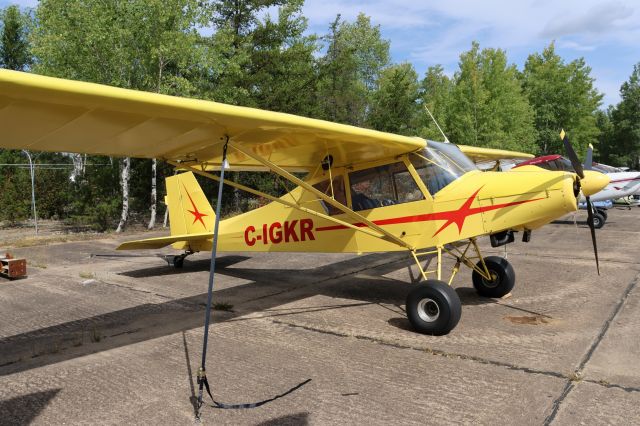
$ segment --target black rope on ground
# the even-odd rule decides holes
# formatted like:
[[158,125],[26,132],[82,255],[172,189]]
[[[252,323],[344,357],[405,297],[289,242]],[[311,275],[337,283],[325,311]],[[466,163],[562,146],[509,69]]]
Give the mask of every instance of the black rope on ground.
[[[217,401],[213,397],[210,391],[210,388],[205,374],[201,377],[198,377],[198,384],[203,384],[206,390],[214,404],[209,407],[220,409],[245,409],[256,408],[273,401],[283,397],[293,392],[302,387],[311,381],[311,379],[308,379],[300,383],[283,393],[268,399],[257,402],[252,403],[234,404],[228,404]],[[198,408],[205,404],[202,401]]]

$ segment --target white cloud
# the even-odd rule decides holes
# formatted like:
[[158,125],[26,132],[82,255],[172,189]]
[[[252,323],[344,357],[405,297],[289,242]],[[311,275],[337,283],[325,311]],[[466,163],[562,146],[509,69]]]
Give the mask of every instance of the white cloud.
[[557,38],[565,35],[586,34],[594,34],[598,35],[615,31],[630,29],[629,26],[633,26],[633,20],[634,10],[630,7],[619,1],[611,1],[603,4],[597,4],[591,7],[584,12],[577,11],[572,15],[566,16],[562,15],[558,15],[551,19],[545,26],[541,32],[541,36],[547,38]]
[[557,45],[557,47],[562,48],[574,50],[584,52],[589,52],[593,51],[599,47],[595,45],[584,44],[569,40],[561,40]]

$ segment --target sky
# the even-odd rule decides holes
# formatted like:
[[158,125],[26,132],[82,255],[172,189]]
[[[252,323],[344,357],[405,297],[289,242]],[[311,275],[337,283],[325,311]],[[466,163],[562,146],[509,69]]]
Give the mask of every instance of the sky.
[[[325,34],[338,13],[346,20],[354,21],[360,11],[370,17],[373,25],[379,25],[384,39],[389,40],[393,62],[411,62],[422,77],[429,66],[440,64],[451,77],[458,68],[458,60],[461,53],[470,49],[472,41],[478,41],[481,48],[499,48],[506,51],[509,61],[521,69],[530,54],[540,52],[551,43],[555,41],[556,51],[566,62],[582,57],[592,69],[591,76],[595,78],[595,86],[604,95],[602,108],[620,101],[620,85],[630,77],[634,64],[640,63],[640,0],[439,0],[305,0],[303,15],[308,18],[309,33]],[[37,0],[0,0],[0,8],[10,4],[33,7],[37,4]]]

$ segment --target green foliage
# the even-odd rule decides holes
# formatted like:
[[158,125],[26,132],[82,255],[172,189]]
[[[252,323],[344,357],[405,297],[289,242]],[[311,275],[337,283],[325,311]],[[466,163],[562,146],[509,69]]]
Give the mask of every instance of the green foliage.
[[112,85],[120,87],[182,95],[193,93],[193,88],[187,77],[193,69],[194,60],[200,57],[195,43],[199,38],[195,25],[200,18],[198,4],[195,0],[135,0],[124,2],[106,2],[99,0],[47,0],[41,2],[36,13],[38,25],[34,33],[34,53],[39,59],[35,69],[39,73]]
[[[422,107],[422,111],[419,111],[417,120],[418,124],[417,134],[427,139],[440,141],[444,139],[441,133],[425,108],[426,106],[440,127],[444,126],[448,121],[448,116],[450,105],[451,94],[454,86],[452,81],[445,74],[441,65],[429,67],[420,85],[420,97],[419,102]],[[447,129],[442,129],[446,135]]]
[[447,116],[447,131],[450,140],[455,143],[479,146],[517,150],[528,152],[533,149],[533,113],[522,91],[515,66],[507,64],[506,52],[499,49],[484,49],[480,51],[478,43],[474,42],[470,51],[463,53],[460,58],[460,70],[456,73]]
[[419,86],[417,79],[417,74],[411,64],[406,63],[397,65],[393,65],[383,70],[379,79],[379,86],[372,96],[371,110],[367,121],[371,127],[377,130],[407,135],[415,135],[415,122],[418,110]]
[[583,154],[588,144],[596,142],[599,132],[596,124],[595,113],[603,98],[593,86],[594,80],[590,75],[591,70],[582,58],[573,61],[567,64],[555,53],[555,47],[552,42],[541,54],[537,53],[530,55],[525,64],[522,76],[523,86],[530,103],[534,107],[538,152],[544,154],[562,153],[563,149],[559,134],[562,127],[566,130],[578,154]]
[[[0,204],[0,221],[19,222],[33,217],[31,199],[31,176],[27,157],[22,151],[6,150],[0,150],[0,177],[1,181]],[[70,196],[68,174],[69,169],[59,165],[69,164],[69,160],[60,154],[52,153],[31,153],[32,159],[35,165],[34,171],[37,218],[57,218],[64,217]]]
[[377,87],[378,78],[383,68],[389,64],[389,42],[382,39],[379,26],[371,26],[370,18],[363,14],[359,14],[355,23],[349,23],[341,20],[339,15],[331,25],[329,34],[324,37],[327,46],[327,52],[319,61],[318,101],[320,109],[319,113],[320,117],[332,121],[361,126],[367,122],[367,113],[373,94]]
[[613,134],[612,139],[620,155],[620,162],[636,170],[640,169],[640,62],[634,66],[633,71],[628,81],[624,82],[620,89],[621,101],[611,113],[611,119],[613,126]]
[[316,76],[314,60],[314,54],[318,49],[316,37],[304,35],[308,22],[301,15],[302,1],[292,1],[280,8],[277,21],[273,21],[268,15],[263,22],[259,22],[252,34],[252,47],[249,71],[246,77],[249,82],[251,97],[257,106],[264,109],[310,116],[314,114]]
[[13,70],[22,71],[28,68],[32,61],[28,38],[30,29],[33,23],[30,13],[21,13],[18,6],[12,5],[0,11],[0,19],[2,32],[0,42],[0,67]]

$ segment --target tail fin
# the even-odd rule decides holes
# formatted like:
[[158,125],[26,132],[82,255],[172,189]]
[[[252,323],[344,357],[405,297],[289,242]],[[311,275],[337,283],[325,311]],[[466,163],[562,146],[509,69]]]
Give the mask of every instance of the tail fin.
[[187,172],[166,178],[167,195],[165,201],[169,209],[170,229],[171,235],[197,234],[208,232],[213,232],[215,214],[210,204],[192,172]]
[[584,170],[592,170],[593,168],[593,145],[589,143],[585,159],[584,168]]

